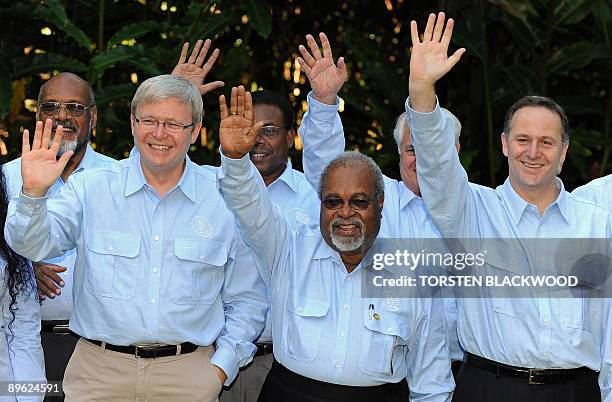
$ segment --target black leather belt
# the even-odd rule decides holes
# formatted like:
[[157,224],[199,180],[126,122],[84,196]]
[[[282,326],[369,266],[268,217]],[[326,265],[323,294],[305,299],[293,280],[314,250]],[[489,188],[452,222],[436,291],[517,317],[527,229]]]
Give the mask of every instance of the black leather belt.
[[[177,355],[177,350],[179,345],[157,345],[135,346],[119,346],[106,343],[104,348],[113,351],[132,355],[136,357],[145,358],[154,358],[172,356]],[[180,343],[180,354],[185,354],[193,352],[198,348],[198,346],[189,342]],[[103,342],[81,337],[85,340],[95,345],[102,347]]]
[[69,320],[42,320],[41,323],[41,332],[50,333],[55,333],[68,334],[70,333],[69,326]]
[[512,366],[500,363],[480,357],[466,352],[466,364],[471,366],[476,367],[495,374],[498,376],[503,376],[517,378],[525,380],[531,385],[535,385],[563,383],[584,375],[590,375],[597,376],[598,373],[586,367],[582,367],[570,369],[534,369]]
[[256,343],[257,351],[256,350],[255,356],[259,356],[268,354],[273,353],[273,344],[270,342],[264,342],[260,343]]

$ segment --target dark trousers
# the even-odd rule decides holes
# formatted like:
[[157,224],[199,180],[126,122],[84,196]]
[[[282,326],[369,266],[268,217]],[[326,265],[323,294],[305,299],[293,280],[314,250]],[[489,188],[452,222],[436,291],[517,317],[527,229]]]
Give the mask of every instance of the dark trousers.
[[[74,350],[78,339],[74,336],[68,333],[63,333],[41,332],[41,342],[44,354],[46,375],[48,381],[63,381],[65,369]],[[64,400],[64,397],[56,396],[46,396],[44,402],[59,402]]]
[[568,402],[601,402],[601,395],[597,380],[597,373],[587,374],[563,383],[539,385],[529,385],[525,380],[502,376],[498,377],[494,374],[480,368],[464,364],[460,370],[455,391],[453,397],[454,402]]
[[274,360],[271,371],[266,378],[257,402],[385,402],[408,401],[409,394],[407,383],[405,379],[398,383],[369,387],[347,386],[328,383],[315,380],[302,376],[289,370]]

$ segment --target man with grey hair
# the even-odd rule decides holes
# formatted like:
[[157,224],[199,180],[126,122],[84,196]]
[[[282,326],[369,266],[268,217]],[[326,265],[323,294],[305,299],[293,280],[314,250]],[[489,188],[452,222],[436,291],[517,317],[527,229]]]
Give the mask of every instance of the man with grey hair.
[[[323,56],[313,36],[308,35],[307,40],[310,52],[302,45],[299,49],[303,57],[298,59],[310,82],[312,90],[308,95],[308,111],[304,116],[299,130],[303,143],[303,167],[307,178],[316,189],[319,185],[320,171],[325,164],[345,149],[345,139],[340,116],[338,112],[339,99],[338,94],[346,79],[343,57],[339,57],[337,65],[333,61],[330,44],[325,34],[321,34]],[[443,249],[439,233],[433,224],[422,200],[416,170],[416,158],[404,112],[397,120],[394,131],[394,137],[397,143],[400,156],[399,166],[402,182],[384,176],[385,194],[385,205],[382,211],[381,237],[400,239],[436,239],[437,248]],[[463,352],[459,344],[456,331],[457,311],[452,289],[446,288],[442,290],[447,344],[451,353],[454,374],[458,373],[459,363],[463,357]],[[450,112],[445,112],[456,120],[456,147],[458,152],[461,127],[459,122]],[[428,245],[428,249],[434,248]]]
[[[49,194],[54,194],[63,186],[71,175],[90,169],[107,166],[115,161],[97,152],[88,144],[91,133],[96,124],[97,112],[92,88],[86,81],[73,73],[63,72],[54,76],[42,85],[39,93],[36,120],[41,121],[50,117],[52,124],[52,135],[54,135],[57,127],[62,124],[64,134],[59,148],[58,155],[71,151],[72,155],[61,174],[49,189]],[[76,258],[76,249],[70,249],[60,256],[33,263],[35,269],[41,300],[41,341],[45,356],[45,369],[48,381],[62,381],[65,369],[76,344],[76,339],[69,334],[68,323],[73,305],[72,294],[72,273]],[[17,197],[21,191],[22,185],[21,170],[23,158],[18,158],[3,165],[3,170],[6,177],[9,197]],[[62,286],[62,290],[52,285],[45,275],[52,275]],[[62,400],[58,397],[47,397],[47,401]],[[49,294],[48,298],[43,295]]]
[[[68,401],[119,400],[191,400],[216,401],[223,383],[230,384],[241,365],[248,363],[255,349],[251,341],[262,331],[267,304],[264,285],[256,271],[249,268],[251,258],[240,243],[233,216],[226,208],[214,180],[216,168],[196,165],[185,155],[201,130],[202,98],[197,89],[183,78],[163,75],[143,81],[132,100],[131,127],[138,153],[127,159],[103,168],[86,171],[74,177],[53,196],[46,196],[48,189],[61,173],[72,150],[56,161],[59,143],[50,143],[52,121],[38,122],[31,149],[26,129],[23,141],[22,171],[23,185],[20,196],[11,201],[5,231],[6,239],[16,251],[33,260],[49,258],[76,247],[77,257],[74,272],[74,307],[69,328],[81,337],[66,371],[64,389]],[[57,126],[56,137],[62,138],[62,127]]]
[[275,360],[259,397],[260,402],[376,401],[385,402],[407,400],[410,387],[410,400],[449,401],[453,387],[448,352],[444,341],[441,304],[437,299],[411,297],[388,304],[380,297],[362,297],[362,286],[372,266],[374,256],[381,246],[378,236],[385,197],[382,174],[374,162],[366,156],[350,152],[341,154],[324,169],[320,189],[321,207],[319,227],[295,224],[286,220],[273,203],[257,170],[247,155],[256,141],[261,122],[254,124],[251,96],[243,87],[233,88],[229,111],[224,96],[220,98],[221,119],[220,132],[222,165],[218,173],[218,182],[225,201],[236,217],[243,238],[255,256],[257,267],[268,280],[271,296],[273,351]]

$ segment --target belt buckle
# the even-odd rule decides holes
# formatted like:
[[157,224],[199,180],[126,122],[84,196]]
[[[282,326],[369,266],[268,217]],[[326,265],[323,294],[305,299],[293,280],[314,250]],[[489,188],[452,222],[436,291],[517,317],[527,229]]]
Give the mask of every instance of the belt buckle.
[[529,369],[528,372],[528,384],[531,385],[542,385],[546,384],[542,382],[538,382],[534,380],[534,376],[540,374],[544,371],[543,370],[533,369]]
[[152,351],[153,353],[153,357],[150,358],[156,358],[157,356],[157,348],[153,346],[154,347],[148,346],[135,346],[135,350],[134,355],[135,358],[142,358],[139,354],[139,350],[146,351]]

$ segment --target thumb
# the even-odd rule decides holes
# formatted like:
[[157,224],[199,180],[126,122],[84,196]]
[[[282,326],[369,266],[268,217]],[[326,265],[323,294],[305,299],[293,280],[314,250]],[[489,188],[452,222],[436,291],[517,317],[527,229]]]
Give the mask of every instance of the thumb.
[[62,173],[66,166],[70,158],[73,156],[74,152],[70,150],[63,153],[60,158],[57,162],[57,168],[59,171],[58,177]]
[[337,65],[338,71],[341,78],[345,81],[348,79],[348,73],[345,62],[344,57],[340,57],[338,60]]

